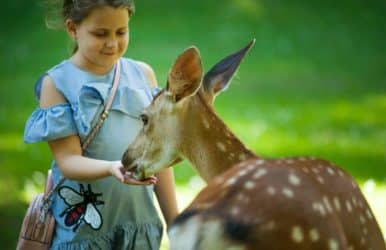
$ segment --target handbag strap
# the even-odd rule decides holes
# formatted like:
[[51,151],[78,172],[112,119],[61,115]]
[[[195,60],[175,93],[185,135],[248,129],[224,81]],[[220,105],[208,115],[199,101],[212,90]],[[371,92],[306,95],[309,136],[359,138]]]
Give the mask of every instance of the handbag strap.
[[[97,122],[88,135],[84,141],[81,146],[83,153],[90,143],[95,137],[97,133],[106,119],[109,113],[109,110],[111,106],[115,96],[116,91],[118,87],[119,82],[121,65],[119,59],[117,62],[111,93],[108,101],[105,106],[103,111],[100,116]],[[45,190],[44,201],[49,207],[49,199],[53,193],[57,192],[60,186],[62,185],[66,178],[62,176],[58,183],[53,189],[49,190]]]
[[115,73],[114,80],[112,88],[110,97],[103,111],[100,116],[99,120],[88,135],[84,141],[82,145],[82,150],[84,151],[95,136],[106,119],[109,113],[109,110],[112,104],[118,85],[120,74],[120,64],[118,60]]

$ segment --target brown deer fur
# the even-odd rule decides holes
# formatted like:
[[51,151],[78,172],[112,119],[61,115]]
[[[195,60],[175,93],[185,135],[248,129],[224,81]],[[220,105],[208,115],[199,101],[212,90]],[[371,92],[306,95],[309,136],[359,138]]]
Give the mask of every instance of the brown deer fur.
[[178,250],[238,250],[269,249],[276,250],[301,249],[356,250],[360,249],[385,250],[385,242],[378,224],[371,209],[354,180],[348,173],[334,164],[324,160],[307,157],[272,159],[261,159],[248,149],[227,127],[214,111],[212,103],[216,95],[227,87],[233,74],[244,56],[255,41],[244,48],[222,60],[203,77],[199,52],[194,48],[189,48],[177,59],[169,74],[167,88],[160,93],[143,113],[144,127],[136,139],[129,147],[122,159],[123,164],[139,178],[151,175],[168,166],[180,158],[188,159],[208,184],[185,210],[177,218],[169,231],[171,249]]

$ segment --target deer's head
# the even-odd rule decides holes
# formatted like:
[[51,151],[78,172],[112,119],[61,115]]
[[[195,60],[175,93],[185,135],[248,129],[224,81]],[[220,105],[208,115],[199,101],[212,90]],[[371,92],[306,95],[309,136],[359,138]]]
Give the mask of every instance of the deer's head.
[[233,75],[246,53],[254,44],[255,40],[252,40],[247,46],[233,54],[230,55],[219,62],[204,76],[199,52],[196,47],[191,47],[185,50],[175,61],[168,75],[166,88],[161,91],[153,100],[151,104],[144,110],[141,116],[143,127],[132,144],[131,144],[123,155],[122,162],[126,169],[134,173],[135,178],[142,179],[152,175],[158,172],[162,169],[170,166],[187,156],[182,147],[190,142],[199,128],[191,125],[200,119],[200,113],[205,112],[202,108],[211,109],[212,104],[216,95],[227,87]]

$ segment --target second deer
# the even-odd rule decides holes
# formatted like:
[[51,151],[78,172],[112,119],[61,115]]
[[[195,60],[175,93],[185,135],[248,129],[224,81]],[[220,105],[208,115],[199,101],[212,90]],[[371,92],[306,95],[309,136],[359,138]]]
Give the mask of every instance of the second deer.
[[237,250],[270,249],[274,250],[303,249],[356,250],[360,249],[386,250],[385,242],[379,226],[370,207],[355,181],[347,172],[329,161],[307,157],[268,159],[262,159],[244,145],[228,128],[216,114],[212,104],[217,94],[226,88],[244,56],[254,44],[254,40],[244,48],[220,61],[204,77],[199,52],[193,47],[187,49],[178,57],[170,71],[166,88],[155,97],[152,103],[142,114],[143,127],[136,139],[128,148],[122,159],[123,164],[140,180],[170,166],[182,158],[189,160],[207,184],[188,207],[178,216],[169,230],[170,247],[174,250]]

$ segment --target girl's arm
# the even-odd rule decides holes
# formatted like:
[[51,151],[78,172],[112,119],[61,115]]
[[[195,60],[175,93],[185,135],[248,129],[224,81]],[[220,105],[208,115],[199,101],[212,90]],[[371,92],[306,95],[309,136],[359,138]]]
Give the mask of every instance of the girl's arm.
[[111,175],[116,176],[123,183],[123,174],[119,170],[119,162],[99,160],[89,158],[82,156],[82,151],[80,145],[79,137],[74,135],[48,142],[57,164],[65,177],[70,179],[79,180],[92,180],[101,178],[106,177]]
[[[150,178],[144,181],[137,181],[130,177],[132,176],[126,174],[120,161],[109,161],[92,159],[82,156],[82,152],[79,136],[74,135],[50,141],[48,143],[58,166],[66,178],[77,180],[93,180],[109,176],[113,176],[122,182],[132,184],[154,184],[156,180],[155,178]],[[43,80],[42,85],[40,103],[40,108],[46,108],[50,106],[66,102],[65,98],[57,90],[50,77],[46,76]]]
[[156,196],[158,201],[166,223],[168,227],[169,227],[174,218],[178,215],[178,209],[176,197],[175,186],[174,176],[172,168],[168,168],[163,170],[157,174],[158,182],[155,186],[155,190]]

